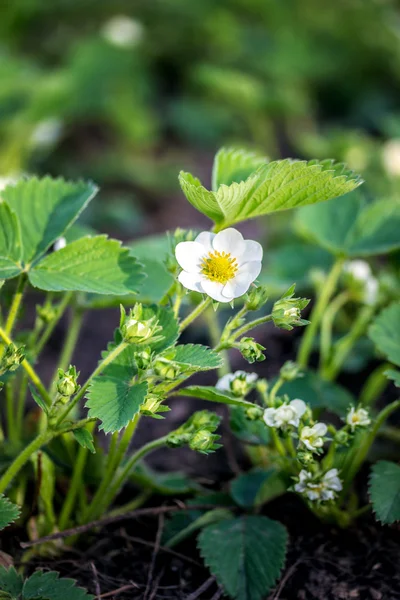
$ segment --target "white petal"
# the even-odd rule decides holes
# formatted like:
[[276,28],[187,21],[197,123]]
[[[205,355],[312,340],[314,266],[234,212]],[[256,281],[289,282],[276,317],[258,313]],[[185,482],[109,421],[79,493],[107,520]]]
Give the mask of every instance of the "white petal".
[[333,500],[335,496],[332,490],[322,490],[321,495],[321,499],[324,500]]
[[186,271],[194,273],[199,273],[201,268],[201,259],[205,256],[206,252],[203,245],[197,242],[180,242],[175,249],[175,255],[178,262],[181,267]]
[[307,408],[307,407],[304,401],[299,399],[294,399],[296,400],[292,400],[289,404],[295,410],[296,414],[299,418],[306,412]]
[[216,234],[213,243],[213,248],[220,252],[224,252],[232,254],[236,258],[241,256],[245,249],[245,242],[240,232],[233,228],[228,228]]
[[201,282],[202,291],[216,301],[225,303],[230,302],[233,298],[233,296],[229,297],[224,296],[222,293],[224,285],[220,283],[215,281],[211,281],[205,278]]
[[245,245],[245,249],[243,253],[240,257],[240,264],[248,262],[259,261],[261,262],[263,257],[263,250],[262,246],[258,242],[251,240],[244,240]]
[[312,430],[314,435],[323,436],[327,433],[327,426],[323,423],[317,423],[313,426]]
[[233,298],[237,298],[245,294],[249,288],[251,284],[252,280],[247,273],[241,273],[235,277],[231,280],[226,283],[223,289],[224,296]]
[[189,273],[186,271],[182,271],[178,277],[179,282],[186,288],[193,291],[202,292],[201,281],[201,276],[197,273]]
[[260,273],[262,267],[262,263],[259,261],[250,261],[252,262],[247,262],[239,266],[239,273],[247,273],[247,275],[251,278],[251,282],[255,280],[258,276]]
[[213,250],[213,241],[214,239],[216,234],[206,231],[201,233],[195,238],[195,242],[202,244],[206,253],[212,252]]
[[337,477],[334,478],[329,480],[329,488],[335,491],[341,491],[342,489],[342,484],[339,478]]
[[270,427],[274,427],[276,426],[275,417],[275,409],[273,408],[267,408],[264,412],[264,413],[263,417],[266,424]]
[[233,380],[235,377],[235,375],[231,373],[228,373],[218,380],[216,387],[217,389],[225,391],[230,391],[230,384]]

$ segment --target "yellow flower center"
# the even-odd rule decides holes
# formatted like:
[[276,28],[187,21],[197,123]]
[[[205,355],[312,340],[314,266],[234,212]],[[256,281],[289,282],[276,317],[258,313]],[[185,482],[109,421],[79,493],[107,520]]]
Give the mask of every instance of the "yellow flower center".
[[215,251],[210,253],[203,260],[201,271],[202,274],[210,280],[224,284],[234,278],[238,269],[238,265],[236,259],[229,253]]

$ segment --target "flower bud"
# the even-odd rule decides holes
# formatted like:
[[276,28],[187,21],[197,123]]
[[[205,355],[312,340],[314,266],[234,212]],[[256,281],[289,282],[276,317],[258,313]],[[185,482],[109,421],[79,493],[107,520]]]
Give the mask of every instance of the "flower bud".
[[258,406],[254,406],[247,409],[246,410],[246,418],[252,421],[258,420],[263,418],[264,413],[264,409]]
[[264,306],[268,299],[268,294],[266,286],[260,285],[262,286],[252,287],[248,294],[247,299],[245,303],[246,308],[251,311],[255,311],[258,310]]
[[10,372],[16,371],[25,358],[25,346],[17,347],[11,342],[6,348],[3,356],[0,363],[0,373],[1,375],[9,371]]
[[291,361],[286,361],[280,370],[280,377],[285,381],[292,381],[303,376],[299,366],[295,362]]
[[79,387],[77,383],[77,379],[79,374],[74,366],[70,366],[68,370],[65,373],[62,369],[58,369],[58,375],[57,390],[59,395],[63,398],[68,399],[78,391]]
[[144,403],[140,407],[140,413],[153,418],[162,419],[163,417],[157,413],[166,412],[170,410],[169,406],[162,405],[163,397],[156,394],[148,394]]
[[311,452],[307,452],[299,451],[297,454],[297,458],[300,463],[305,466],[312,464],[314,461],[314,457],[312,453]]
[[57,310],[51,303],[47,303],[42,306],[37,304],[36,311],[38,319],[45,324],[50,323],[54,321],[57,315]]
[[340,431],[337,431],[334,437],[334,441],[339,445],[344,445],[344,446],[348,444],[350,438],[349,433],[343,430],[338,430]]
[[239,349],[243,357],[251,364],[255,362],[255,361],[260,362],[266,359],[262,351],[266,349],[260,344],[256,343],[254,339],[249,337],[245,337],[240,340],[239,345]]
[[298,298],[294,297],[295,289],[295,285],[293,285],[279,300],[274,303],[272,314],[272,319],[276,326],[288,330],[293,329],[293,326],[302,326],[308,324],[309,322],[301,318],[301,310],[307,306],[310,300],[303,298]]
[[221,446],[215,443],[220,436],[214,434],[207,430],[199,430],[190,438],[189,442],[189,446],[192,450],[197,451],[204,454],[208,454]]
[[256,390],[262,395],[263,395],[267,394],[269,387],[268,383],[266,379],[259,379],[256,384]]
[[125,342],[137,344],[142,343],[151,338],[163,329],[158,324],[158,320],[156,316],[146,319],[143,316],[143,308],[141,304],[136,304],[127,317],[122,305],[121,308],[121,314],[120,327],[121,333]]
[[160,360],[155,361],[153,366],[155,374],[159,377],[166,380],[173,380],[177,378],[181,372],[180,367],[176,364],[168,361]]
[[144,350],[137,352],[134,353],[134,359],[139,370],[145,370],[150,366],[152,357],[151,354],[151,350],[148,348],[144,349]]

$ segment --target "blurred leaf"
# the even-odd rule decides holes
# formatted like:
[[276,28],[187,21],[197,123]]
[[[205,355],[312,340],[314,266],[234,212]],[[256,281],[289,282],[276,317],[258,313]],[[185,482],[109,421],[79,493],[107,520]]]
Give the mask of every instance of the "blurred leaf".
[[254,404],[240,397],[236,397],[231,394],[223,392],[212,386],[189,386],[179,389],[176,393],[176,395],[191,397],[194,397],[208,401],[247,408],[251,408],[255,406]]
[[374,511],[378,520],[385,524],[390,524],[400,520],[400,466],[394,463],[387,461],[379,461],[372,467],[372,471],[369,482],[369,492]]
[[91,238],[82,238],[49,255],[39,262],[29,273],[29,278],[33,286],[48,291],[82,291],[103,294],[123,295],[137,291],[143,279],[143,275],[140,265],[118,241],[109,239],[105,236],[98,236]]
[[87,448],[90,452],[94,454],[96,452],[95,448],[92,434],[85,428],[77,429],[72,431],[73,436],[82,448]]
[[275,468],[265,469],[256,468],[246,473],[241,474],[231,482],[231,494],[236,503],[243,508],[249,508],[260,505],[286,492],[288,487],[285,483],[280,473]]
[[268,429],[263,421],[259,420],[249,420],[246,416],[246,410],[241,406],[232,406],[230,410],[230,427],[235,436],[244,443],[255,445],[266,445],[270,441],[270,437]]
[[158,303],[168,291],[174,281],[172,274],[167,271],[164,262],[170,250],[170,243],[167,235],[159,235],[140,239],[130,244],[131,254],[136,257],[143,266],[143,271],[147,276],[142,283],[140,291],[139,300],[145,302],[153,302]]
[[0,531],[6,527],[13,522],[18,519],[20,512],[19,507],[13,503],[6,497],[2,494],[0,494]]
[[21,258],[22,251],[21,242],[21,235],[19,223],[15,213],[10,208],[6,202],[0,200],[0,279],[6,279],[14,277],[22,271]]
[[393,362],[395,365],[400,366],[400,303],[393,303],[379,314],[369,328],[368,334],[370,338],[374,343],[379,351],[387,357],[389,361]]
[[396,387],[400,387],[400,370],[389,369],[384,372],[385,376],[389,379],[393,381]]

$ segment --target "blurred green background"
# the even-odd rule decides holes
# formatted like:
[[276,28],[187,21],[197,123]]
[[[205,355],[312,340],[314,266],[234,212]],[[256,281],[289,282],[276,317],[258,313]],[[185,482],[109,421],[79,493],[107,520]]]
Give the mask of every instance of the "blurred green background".
[[329,3],[318,0],[135,0],[16,0],[0,3],[0,178],[7,178],[33,172],[95,179],[103,191],[87,218],[90,225],[127,239],[180,226],[202,224],[179,192],[177,177],[179,169],[191,170],[208,185],[213,154],[220,145],[237,144],[258,149],[270,157],[336,158],[367,177],[366,193],[382,196],[398,190],[400,174],[400,10],[395,0],[338,0]]

